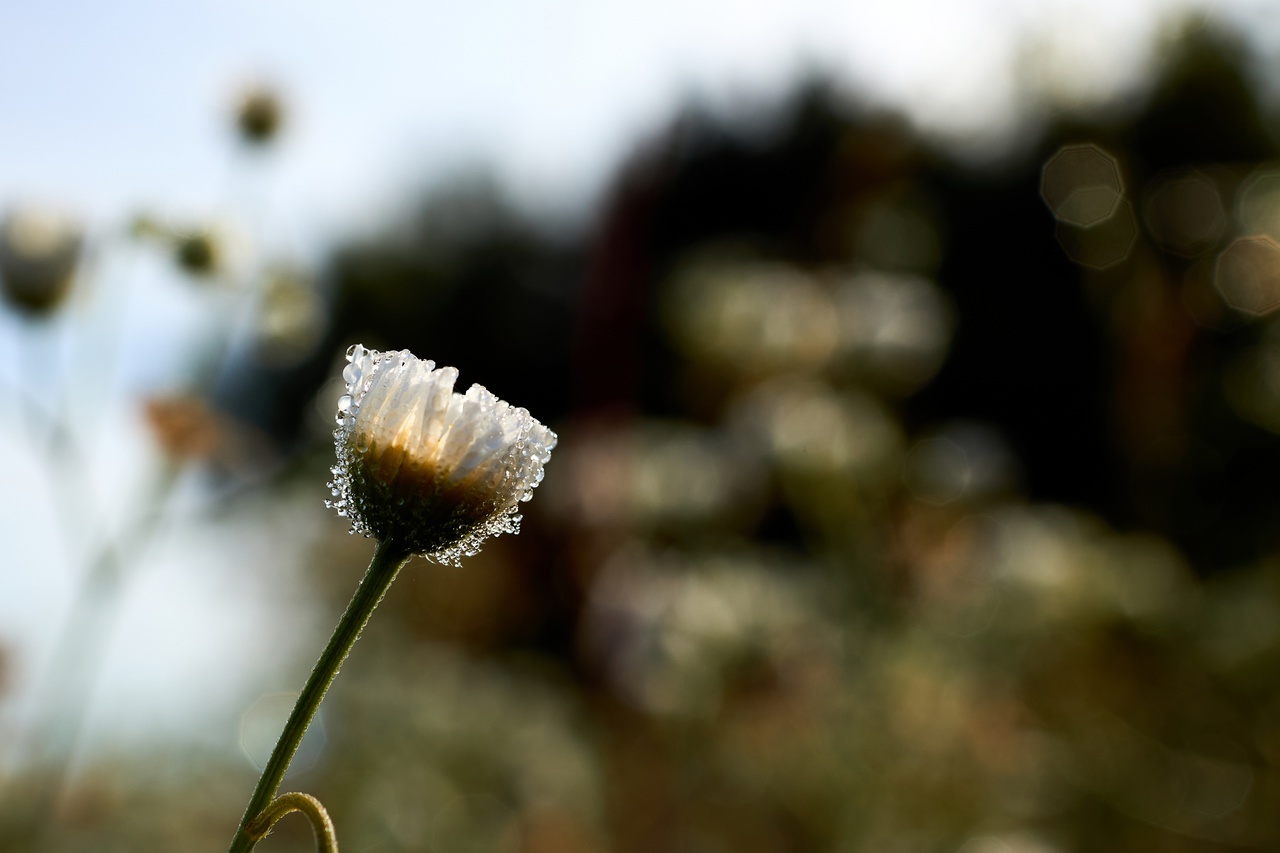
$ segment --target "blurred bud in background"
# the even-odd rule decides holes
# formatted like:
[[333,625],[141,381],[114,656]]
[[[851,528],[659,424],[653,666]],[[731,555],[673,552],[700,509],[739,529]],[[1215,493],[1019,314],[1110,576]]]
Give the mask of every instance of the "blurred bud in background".
[[256,84],[245,89],[239,97],[235,111],[235,125],[240,138],[248,145],[258,147],[266,146],[276,139],[285,121],[285,108],[282,98],[276,90],[263,84]]
[[17,208],[5,216],[0,223],[0,281],[5,297],[10,303],[32,316],[44,315],[56,308],[66,296],[74,279],[81,254],[83,235],[80,224],[69,216],[46,209],[32,208]]
[[175,236],[174,245],[175,261],[180,269],[194,277],[203,278],[214,276],[219,269],[221,258],[221,252],[217,239],[211,231],[197,230]]
[[299,267],[288,265],[275,265],[266,271],[263,286],[261,307],[257,318],[258,352],[272,367],[287,368],[297,365],[313,353],[320,342],[326,329],[326,306],[317,290],[314,280],[308,272]]

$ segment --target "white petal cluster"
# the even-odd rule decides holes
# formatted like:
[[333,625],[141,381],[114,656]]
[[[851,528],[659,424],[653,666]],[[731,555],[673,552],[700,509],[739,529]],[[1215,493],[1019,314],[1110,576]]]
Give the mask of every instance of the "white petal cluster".
[[339,400],[338,428],[335,432],[337,459],[330,485],[334,499],[325,503],[352,521],[352,532],[384,539],[392,536],[414,553],[457,566],[462,556],[474,554],[488,536],[519,532],[518,504],[531,498],[558,437],[521,408],[513,407],[476,384],[464,394],[453,391],[459,371],[417,358],[407,351],[379,352],[356,345],[349,349],[343,375],[348,393]]

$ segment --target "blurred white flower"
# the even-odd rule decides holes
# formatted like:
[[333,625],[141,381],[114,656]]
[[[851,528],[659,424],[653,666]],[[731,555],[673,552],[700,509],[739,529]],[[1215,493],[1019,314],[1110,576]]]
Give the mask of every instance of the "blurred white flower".
[[407,351],[381,353],[356,344],[347,351],[348,364],[343,373],[348,393],[339,400],[338,428],[334,434],[338,460],[330,486],[335,499],[326,503],[352,522],[352,531],[382,539],[393,537],[414,553],[458,566],[461,556],[475,554],[488,536],[519,532],[518,503],[530,499],[558,438],[522,408],[512,407],[477,384],[463,394],[452,391],[459,371],[417,358]]

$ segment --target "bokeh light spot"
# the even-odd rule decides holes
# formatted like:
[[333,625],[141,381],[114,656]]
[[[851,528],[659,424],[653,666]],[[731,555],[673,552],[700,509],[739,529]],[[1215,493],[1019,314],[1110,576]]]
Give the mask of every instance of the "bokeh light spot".
[[1124,189],[1119,167],[1116,159],[1094,144],[1063,145],[1045,164],[1042,171],[1041,196],[1059,222],[1087,229],[1107,220],[1115,213],[1123,197]]
[[1241,229],[1247,234],[1265,236],[1280,241],[1280,171],[1272,166],[1254,172],[1244,183],[1239,191],[1238,202],[1238,218]]
[[838,354],[844,371],[882,391],[897,395],[905,395],[917,389],[933,378],[946,357],[955,323],[953,308],[934,282],[920,276],[871,272],[858,272],[841,279],[836,285],[834,300],[839,333]]
[[1280,245],[1267,236],[1251,236],[1237,239],[1219,255],[1215,271],[1215,286],[1225,302],[1237,310],[1250,315],[1259,316],[1272,312],[1280,303]]
[[[240,749],[255,769],[261,771],[266,765],[298,696],[296,692],[272,692],[260,696],[241,715],[239,735]],[[318,713],[311,723],[289,767],[286,777],[308,770],[315,766],[323,752],[327,741],[322,716]]]
[[1089,268],[1101,271],[1119,264],[1129,256],[1138,236],[1138,224],[1129,201],[1121,200],[1112,216],[1089,227],[1079,227],[1064,220],[1056,225],[1056,236],[1065,253],[1076,263]]
[[1208,176],[1196,171],[1190,171],[1162,180],[1149,193],[1144,213],[1149,228],[1165,250],[1184,257],[1193,257],[1210,249],[1221,235],[1226,225],[1226,216],[1219,188]]

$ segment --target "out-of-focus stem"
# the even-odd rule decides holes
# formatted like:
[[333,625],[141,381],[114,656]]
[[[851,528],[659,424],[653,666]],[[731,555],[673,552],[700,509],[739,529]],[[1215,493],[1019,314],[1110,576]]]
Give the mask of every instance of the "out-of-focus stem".
[[41,770],[36,782],[24,792],[13,797],[23,808],[9,811],[0,822],[0,836],[7,832],[34,840],[47,830],[54,816],[56,800],[63,790],[95,686],[105,645],[103,640],[110,632],[124,588],[125,574],[124,554],[136,554],[138,547],[150,538],[160,520],[162,506],[177,478],[178,468],[169,465],[155,485],[155,511],[145,515],[117,541],[104,543],[80,583],[53,653],[50,669],[54,683],[48,702],[47,730],[37,740],[31,764]]
[[310,675],[259,780],[229,849],[229,853],[248,853],[258,840],[250,829],[259,825],[259,818],[272,802],[288,767],[321,701],[370,617],[410,555],[402,545],[389,538],[379,542],[365,575]]

